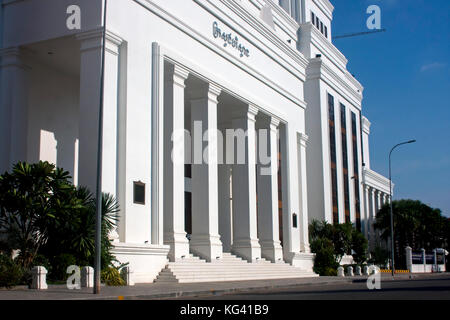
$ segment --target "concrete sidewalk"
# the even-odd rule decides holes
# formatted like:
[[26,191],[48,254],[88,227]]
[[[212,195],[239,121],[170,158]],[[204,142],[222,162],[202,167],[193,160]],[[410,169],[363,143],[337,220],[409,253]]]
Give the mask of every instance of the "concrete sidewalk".
[[[0,289],[0,300],[91,300],[106,299],[111,300],[141,298],[142,299],[160,299],[178,297],[189,297],[201,295],[219,295],[227,293],[231,293],[250,292],[254,290],[258,290],[280,288],[286,288],[298,286],[325,285],[340,283],[348,283],[365,281],[368,277],[360,276],[342,278],[334,277],[323,277],[291,279],[263,280],[247,281],[225,282],[194,283],[180,284],[175,283],[171,284],[158,283],[146,284],[139,284],[129,287],[111,287],[103,286],[99,295],[92,294],[92,289],[70,290],[64,285],[50,285],[47,290],[38,291],[29,289],[25,287],[17,287],[10,290]],[[439,276],[441,277],[450,274],[400,274],[395,276],[395,281],[402,280],[427,278]],[[382,281],[392,281],[392,277],[386,274],[382,274]]]

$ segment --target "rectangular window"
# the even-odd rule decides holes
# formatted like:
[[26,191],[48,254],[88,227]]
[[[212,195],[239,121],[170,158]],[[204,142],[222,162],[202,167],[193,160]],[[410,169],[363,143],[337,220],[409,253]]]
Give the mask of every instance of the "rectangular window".
[[315,15],[312,11],[311,13],[311,20],[312,24],[315,24]]
[[347,136],[346,123],[346,107],[342,104],[340,105],[341,115],[341,134],[342,152],[343,166],[344,188],[344,193],[345,215],[345,223],[351,222],[350,217],[350,210],[349,187],[349,183],[348,160]]
[[318,30],[320,26],[320,22],[318,17],[316,17],[316,26]]
[[324,32],[323,26],[324,28],[324,26],[322,22],[320,22],[320,30],[323,35]]
[[140,181],[137,181],[133,182],[133,202],[136,204],[145,205],[145,183],[143,183]]
[[331,175],[331,179],[332,185],[331,184],[332,192],[332,202],[333,224],[339,224],[338,203],[337,175],[336,154],[336,148],[335,125],[334,97],[328,93],[329,132],[330,146]]
[[328,38],[328,30],[326,26],[324,26],[325,37]]
[[359,231],[361,231],[361,223],[360,204],[361,206],[359,187],[360,182],[359,177],[359,163],[358,158],[357,137],[356,114],[352,112],[352,150],[353,154],[354,180],[355,198],[356,226]]

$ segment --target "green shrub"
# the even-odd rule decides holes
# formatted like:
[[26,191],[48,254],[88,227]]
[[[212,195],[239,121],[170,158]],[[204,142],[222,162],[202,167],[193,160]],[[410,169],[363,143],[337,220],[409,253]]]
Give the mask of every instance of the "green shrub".
[[353,229],[352,234],[352,245],[353,253],[352,255],[354,260],[356,264],[362,264],[366,262],[367,260],[368,242],[367,240],[362,233],[355,229]]
[[329,267],[325,268],[323,276],[337,276],[337,271],[338,270]]
[[387,264],[389,257],[389,251],[379,246],[376,246],[371,254],[371,258],[369,262],[370,262],[378,266],[383,266],[383,267]]
[[333,272],[330,270],[335,270],[340,266],[336,260],[334,248],[332,241],[328,239],[324,238],[318,238],[311,243],[311,249],[315,254],[314,265],[314,269],[313,267],[314,272],[322,276],[326,276]]
[[10,288],[17,285],[25,284],[26,282],[24,281],[27,275],[24,269],[12,259],[6,255],[0,254],[0,287]]
[[77,263],[76,259],[72,254],[62,253],[53,258],[52,265],[52,271],[53,272],[49,273],[49,278],[53,280],[66,280],[69,276],[66,272],[68,267],[72,265],[77,265]]
[[121,276],[118,268],[112,267],[108,267],[101,271],[101,279],[106,285],[111,286],[123,286],[126,284],[122,277]]

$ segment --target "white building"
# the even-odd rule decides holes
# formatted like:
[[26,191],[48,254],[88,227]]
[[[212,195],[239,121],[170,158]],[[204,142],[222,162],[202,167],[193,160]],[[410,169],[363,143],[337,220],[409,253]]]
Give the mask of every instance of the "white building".
[[[308,222],[314,219],[325,219],[331,222],[351,221],[369,236],[374,216],[389,192],[387,179],[370,170],[369,151],[369,122],[361,115],[362,87],[346,70],[347,61],[331,42],[333,5],[327,0],[286,0],[279,3],[269,0],[108,0],[106,12],[106,46],[104,64],[103,163],[101,188],[117,197],[121,210],[117,235],[113,235],[116,256],[134,269],[134,282],[150,282],[170,263],[158,278],[197,281],[298,276],[311,276],[314,255],[309,252]],[[47,160],[71,172],[74,183],[95,190],[99,107],[101,87],[103,0],[2,0],[0,124],[0,172],[7,170],[20,159],[31,162]],[[223,153],[218,139],[212,134],[215,130],[242,129],[248,133],[244,141],[245,164],[217,163],[213,159],[228,158],[233,149],[226,141]],[[185,129],[193,134],[196,121],[201,121],[209,143],[191,141],[184,135],[171,140],[172,132]],[[268,164],[262,162],[255,129],[267,129]],[[208,163],[188,165],[194,160],[196,148],[206,147],[204,157]],[[170,160],[172,150],[186,156],[185,164]],[[80,29],[70,27],[76,25],[78,9],[81,19]],[[213,269],[212,276],[198,275]],[[235,255],[252,263],[243,264]],[[227,273],[231,268],[238,273],[232,276]]]

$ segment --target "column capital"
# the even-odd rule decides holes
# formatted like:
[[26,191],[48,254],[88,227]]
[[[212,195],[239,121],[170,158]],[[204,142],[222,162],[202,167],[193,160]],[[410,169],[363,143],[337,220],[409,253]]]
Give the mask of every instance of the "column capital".
[[222,90],[219,86],[213,83],[209,83],[208,86],[208,94],[211,95],[215,95],[213,96],[217,97],[221,94]]
[[277,129],[280,124],[280,120],[277,118],[273,116],[271,116],[270,119],[270,126],[273,127],[275,128],[273,129]]
[[258,114],[259,110],[256,106],[252,104],[248,104],[247,107],[234,111],[232,119],[235,120],[239,120],[243,119],[253,121],[251,122],[256,122],[256,117]]
[[280,124],[280,120],[277,118],[273,116],[267,115],[259,112],[256,118],[257,120],[257,129],[269,129],[273,131],[276,131]]
[[249,118],[251,117],[255,118],[259,111],[258,107],[256,105],[250,104],[249,103],[247,113]]
[[[98,28],[96,29],[90,30],[76,35],[76,37],[81,43],[80,52],[92,50],[101,49],[102,46],[103,28]],[[106,51],[117,56],[119,53],[118,47],[125,41],[118,35],[110,30],[106,30],[105,37],[105,47]]]
[[199,86],[193,90],[189,90],[188,95],[191,101],[206,99],[216,104],[218,103],[218,96],[221,94],[222,90],[219,86],[213,83],[207,83],[207,84]]
[[24,63],[22,58],[26,55],[31,54],[31,51],[28,50],[20,47],[10,47],[8,48],[0,49],[0,67],[8,67],[13,66],[27,70],[31,68]]
[[173,64],[169,69],[168,73],[169,77],[164,81],[173,81],[173,83],[181,87],[185,88],[185,82],[189,75],[189,70],[186,68],[182,66],[177,64]]

